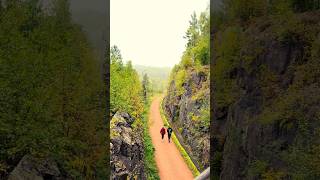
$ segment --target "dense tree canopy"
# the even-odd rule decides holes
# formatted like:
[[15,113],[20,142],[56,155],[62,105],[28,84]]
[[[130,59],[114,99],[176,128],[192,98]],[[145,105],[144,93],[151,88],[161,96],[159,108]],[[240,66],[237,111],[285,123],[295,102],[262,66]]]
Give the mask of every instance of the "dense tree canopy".
[[124,64],[119,50],[116,46],[112,46],[110,54],[111,59],[110,74],[110,108],[111,112],[116,113],[114,112],[120,111],[127,112],[136,118],[140,117],[143,111],[142,90],[142,86],[137,73],[133,68],[130,61]]
[[25,154],[29,154],[39,157],[53,157],[66,174],[74,178],[85,178],[89,179],[107,176],[104,159],[105,155],[106,139],[104,119],[105,106],[104,101],[104,89],[96,58],[80,28],[72,23],[69,11],[68,2],[63,0],[57,0],[51,13],[42,11],[37,5],[37,1],[8,1],[7,7],[1,7],[0,22],[0,142],[0,177],[5,177]]

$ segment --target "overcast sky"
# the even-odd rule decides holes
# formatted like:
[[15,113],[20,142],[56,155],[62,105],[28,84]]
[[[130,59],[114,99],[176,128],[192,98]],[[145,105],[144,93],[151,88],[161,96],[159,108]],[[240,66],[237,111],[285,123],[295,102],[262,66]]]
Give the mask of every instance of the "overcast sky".
[[209,4],[209,0],[111,0],[110,3],[110,45],[117,45],[121,51],[122,56],[125,61],[130,60],[132,61],[134,65],[142,65],[162,67],[171,67],[175,64],[179,63],[182,54],[185,48],[186,41],[183,37],[189,25],[189,21],[191,18],[191,14],[195,11],[199,15]]

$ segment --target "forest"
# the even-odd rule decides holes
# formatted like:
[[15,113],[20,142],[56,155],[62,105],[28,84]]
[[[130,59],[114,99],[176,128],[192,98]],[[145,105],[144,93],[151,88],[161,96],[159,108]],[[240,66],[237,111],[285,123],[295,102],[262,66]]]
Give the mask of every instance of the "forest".
[[184,37],[186,40],[185,50],[183,53],[180,63],[174,66],[170,75],[167,89],[163,100],[162,107],[169,122],[175,131],[175,134],[197,168],[200,172],[204,171],[209,165],[210,159],[210,155],[209,151],[210,147],[210,78],[210,47],[210,27],[209,6],[207,9],[198,15],[193,13],[189,22],[189,26]]
[[[108,171],[106,167],[109,163],[106,150],[107,130],[105,123],[105,87],[97,57],[93,51],[80,27],[71,21],[68,1],[60,0],[55,1],[52,8],[45,10],[38,5],[38,1],[31,0],[29,1],[12,0],[0,3],[0,142],[0,179],[15,178],[20,176],[32,179],[41,178],[86,179],[104,179],[108,177]],[[33,171],[28,174],[22,174],[23,168],[29,168]],[[20,160],[27,167],[18,164]],[[43,167],[52,168],[50,170]]]
[[211,13],[212,20],[211,33],[213,37],[212,41],[211,58],[213,65],[212,74],[213,112],[211,131],[213,134],[211,151],[213,164],[211,168],[216,179],[319,179],[319,157],[317,153],[319,149],[319,103],[319,62],[320,53],[319,24],[320,20],[319,1],[309,0],[284,0],[274,1],[246,0],[223,0],[221,6]]

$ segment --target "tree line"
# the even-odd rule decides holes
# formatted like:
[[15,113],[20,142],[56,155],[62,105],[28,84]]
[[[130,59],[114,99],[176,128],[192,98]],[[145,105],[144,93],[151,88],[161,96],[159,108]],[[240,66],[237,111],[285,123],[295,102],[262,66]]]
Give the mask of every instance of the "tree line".
[[259,17],[269,15],[282,14],[286,12],[298,13],[320,9],[320,0],[222,0],[222,2],[218,9],[212,12],[212,16],[215,20],[213,29],[218,27],[220,23],[225,22],[233,22],[238,20],[245,21],[255,17]]

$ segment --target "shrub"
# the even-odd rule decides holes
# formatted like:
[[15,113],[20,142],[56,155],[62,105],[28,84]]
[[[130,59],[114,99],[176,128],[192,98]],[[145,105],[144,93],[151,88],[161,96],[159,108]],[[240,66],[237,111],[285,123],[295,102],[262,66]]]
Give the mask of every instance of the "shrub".
[[187,73],[185,69],[182,69],[178,71],[175,78],[175,83],[178,96],[179,95],[183,94],[185,90],[183,86],[183,85],[186,81],[187,77]]
[[144,152],[145,156],[144,158],[145,166],[145,170],[147,178],[148,179],[152,179],[157,180],[161,179],[159,177],[157,168],[156,163],[154,157],[154,148],[149,132],[149,118],[148,116],[150,104],[150,98],[148,98],[147,102],[144,107],[143,119],[144,129]]
[[265,162],[260,160],[254,160],[254,161],[250,163],[248,171],[248,176],[251,178],[255,178],[259,177],[266,171],[268,163]]
[[241,39],[242,41],[241,34],[241,29],[238,27],[230,27],[225,30],[221,35],[221,39],[216,39],[215,43],[216,63],[212,73],[213,73],[213,79],[215,86],[215,100],[218,106],[224,106],[232,103],[236,98],[239,92],[236,83],[234,75],[237,66],[239,66],[240,60],[240,55]]

